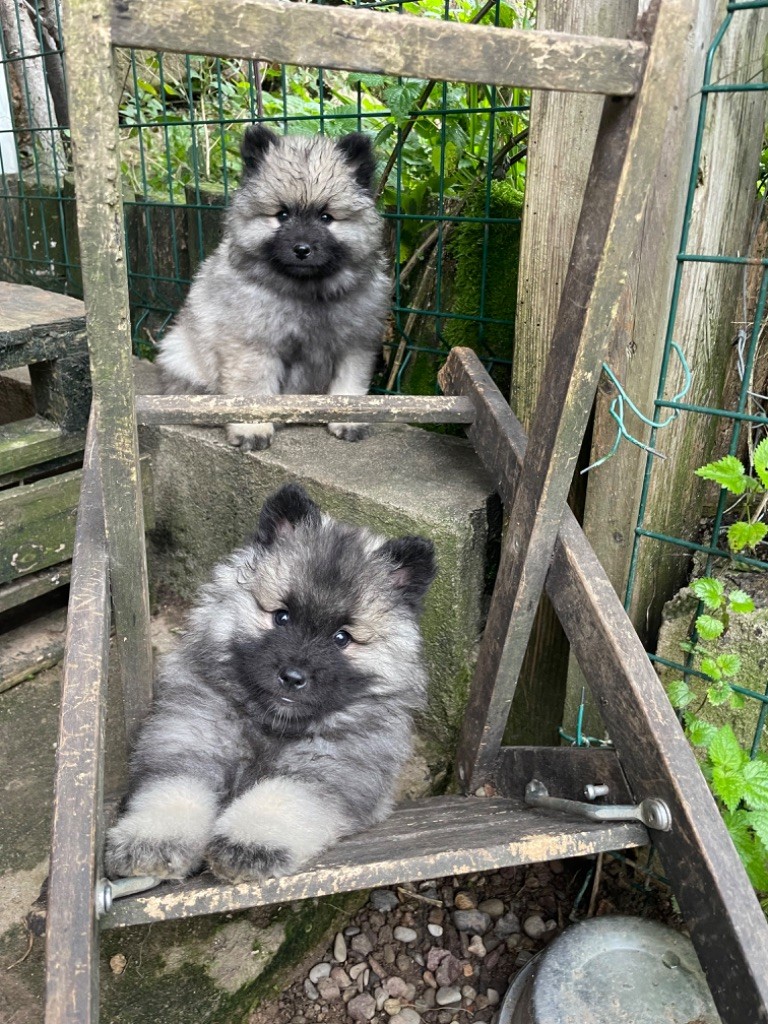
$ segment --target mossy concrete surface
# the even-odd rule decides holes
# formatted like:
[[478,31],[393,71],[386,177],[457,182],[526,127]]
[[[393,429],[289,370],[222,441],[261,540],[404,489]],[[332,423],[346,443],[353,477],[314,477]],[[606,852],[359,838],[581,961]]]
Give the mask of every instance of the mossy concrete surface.
[[[362,893],[241,912],[102,933],[100,969],[101,1021],[116,1024],[240,1024],[259,1001],[281,990],[286,971],[327,938],[329,931],[342,926],[366,896]],[[58,667],[0,694],[0,819],[0,1023],[5,1024],[42,1024],[44,1011],[44,940],[36,937],[30,949],[24,920],[47,875],[61,671]],[[125,760],[110,750],[107,774],[109,787],[116,785]]]
[[[717,653],[736,654],[741,661],[741,670],[734,682],[760,694],[765,693],[768,682],[768,573],[728,571],[713,572],[723,583],[727,592],[738,588],[749,594],[755,602],[755,612],[730,615],[727,629],[717,647]],[[699,609],[698,599],[688,586],[678,592],[664,607],[657,654],[667,660],[683,664],[685,657],[681,645],[690,639],[692,625]],[[718,726],[730,724],[741,743],[748,748],[752,745],[762,705],[761,701],[746,697],[743,709],[733,709],[728,704],[717,707],[708,704],[701,714],[707,721]],[[696,709],[705,698],[708,681],[690,675],[686,681],[699,698],[690,705]],[[681,677],[681,672],[657,664],[657,669],[665,685]],[[760,746],[763,751],[768,751],[768,737],[764,730]]]
[[285,483],[298,480],[325,511],[345,521],[368,527],[388,537],[417,533],[431,538],[436,546],[439,572],[427,598],[422,624],[431,682],[429,711],[422,731],[433,755],[449,758],[463,711],[483,620],[488,575],[500,526],[500,506],[473,450],[467,441],[408,427],[377,426],[370,437],[356,444],[336,440],[323,428],[292,427],[278,431],[269,451],[247,454],[226,444],[223,430],[180,426],[141,428],[141,448],[151,456],[154,477],[156,526],[149,536],[150,573],[156,590],[189,602],[213,565],[254,531],[264,498]]

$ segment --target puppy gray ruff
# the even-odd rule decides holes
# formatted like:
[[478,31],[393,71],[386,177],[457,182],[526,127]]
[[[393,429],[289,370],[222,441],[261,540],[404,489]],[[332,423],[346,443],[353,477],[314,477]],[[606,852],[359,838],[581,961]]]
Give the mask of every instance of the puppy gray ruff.
[[[372,192],[375,163],[369,139],[356,132],[335,142],[321,135],[279,137],[264,127],[248,127],[242,142],[244,175],[226,218],[224,237],[218,248],[202,265],[174,325],[160,343],[158,360],[166,392],[256,396],[282,394],[366,395],[383,337],[391,290],[383,253],[382,222],[375,208]],[[270,423],[229,424],[227,440],[245,450],[268,448],[275,430]],[[368,432],[364,424],[329,424],[329,430],[341,439],[358,440]]]
[[141,729],[131,758],[129,790],[121,817],[108,833],[105,862],[108,874],[182,878],[207,865],[221,879],[232,882],[291,874],[340,837],[382,820],[389,814],[398,777],[411,749],[413,713],[424,706],[427,682],[418,623],[422,600],[435,574],[433,544],[419,536],[387,540],[325,516],[299,486],[287,485],[265,502],[255,539],[218,565],[190,614],[187,631],[176,651],[159,661],[154,707]]

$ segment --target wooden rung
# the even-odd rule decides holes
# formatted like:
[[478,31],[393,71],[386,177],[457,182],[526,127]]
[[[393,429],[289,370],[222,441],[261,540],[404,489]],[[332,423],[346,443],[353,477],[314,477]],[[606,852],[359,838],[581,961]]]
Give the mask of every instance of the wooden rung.
[[85,437],[83,433],[65,433],[58,426],[41,416],[34,416],[26,419],[12,422],[0,427],[0,479],[7,474],[15,472],[48,460],[68,455],[83,449]]
[[222,0],[196,4],[183,0],[130,0],[112,0],[112,45],[157,50],[229,56],[273,62],[450,81],[484,83],[550,90],[627,96],[637,92],[646,48],[642,42],[451,23],[407,15],[394,15],[339,8],[261,0]]
[[399,807],[390,818],[367,832],[343,840],[298,874],[259,884],[224,885],[204,874],[185,883],[166,883],[154,890],[117,901],[101,923],[105,929],[233,910],[446,875],[454,875],[646,845],[649,839],[645,827],[636,822],[597,823],[559,815],[546,815],[507,798],[450,797],[422,799]]
[[458,397],[283,395],[258,398],[195,395],[173,396],[137,396],[136,402],[137,422],[144,425],[168,424],[221,425],[232,422],[259,422],[276,421],[294,424],[304,424],[336,422],[446,423],[471,424],[474,418],[474,406],[468,398]]

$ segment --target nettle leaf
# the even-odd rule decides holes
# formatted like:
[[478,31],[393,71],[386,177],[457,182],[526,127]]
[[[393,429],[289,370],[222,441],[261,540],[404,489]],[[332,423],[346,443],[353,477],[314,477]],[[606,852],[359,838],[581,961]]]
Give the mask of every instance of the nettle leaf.
[[709,609],[716,610],[721,607],[724,602],[724,587],[721,581],[706,576],[696,580],[691,583],[691,588],[696,595],[705,605]]
[[768,488],[768,437],[765,437],[756,447],[753,454],[753,466],[758,477],[765,488]]
[[736,495],[743,494],[748,487],[747,478],[742,462],[734,456],[728,455],[716,461],[699,468],[694,472],[701,478],[714,481],[730,492]]
[[768,811],[764,810],[747,812],[749,824],[764,847],[768,850]]
[[768,811],[768,765],[757,761],[751,761],[746,764],[742,770],[743,788],[743,798],[752,811]]
[[695,627],[702,640],[713,640],[719,638],[724,631],[724,623],[715,617],[704,614],[696,618]]
[[723,675],[731,677],[737,675],[741,669],[741,660],[738,655],[731,653],[724,653],[715,659],[718,667]]
[[686,732],[690,743],[694,746],[709,747],[717,732],[717,727],[709,723],[697,718],[691,714],[685,716]]
[[752,812],[741,809],[734,811],[723,812],[723,819],[733,842],[740,855],[750,852],[754,842],[751,825]]
[[743,797],[743,779],[740,773],[727,768],[719,767],[713,767],[711,783],[715,794],[722,802],[728,810],[733,811],[737,808]]
[[743,695],[732,690],[729,696],[729,704],[731,708],[739,710],[744,708],[746,702]]
[[715,681],[719,681],[722,677],[722,673],[715,659],[711,657],[703,657],[701,664],[701,671]]
[[731,525],[727,531],[728,543],[731,550],[735,553],[739,552],[746,548],[752,549],[763,540],[768,530],[768,526],[762,523],[737,522]]
[[720,706],[729,701],[731,691],[727,682],[721,682],[714,686],[707,689],[707,697],[710,703],[714,706]]
[[753,841],[750,847],[741,856],[751,883],[755,889],[761,892],[768,892],[768,860],[765,849],[760,841]]
[[411,81],[391,86],[384,90],[384,100],[387,104],[393,116],[397,122],[403,122],[407,120],[423,88],[423,83]]
[[726,725],[719,728],[713,738],[709,748],[709,757],[713,765],[734,771],[739,771],[748,761],[748,756],[741,746],[730,725]]
[[728,596],[728,605],[730,610],[736,613],[743,614],[752,613],[755,609],[754,601],[751,596],[744,591],[736,589],[730,592]]
[[668,684],[666,691],[672,706],[676,708],[681,708],[686,706],[692,702],[695,697],[695,695],[684,680],[676,680]]

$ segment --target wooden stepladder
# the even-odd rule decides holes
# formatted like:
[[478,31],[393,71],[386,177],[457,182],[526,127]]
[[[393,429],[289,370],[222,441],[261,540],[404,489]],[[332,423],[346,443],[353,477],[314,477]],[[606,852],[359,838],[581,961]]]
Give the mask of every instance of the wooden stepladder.
[[[768,1021],[768,928],[700,771],[642,646],[565,501],[624,283],[624,268],[637,242],[643,205],[658,162],[671,87],[696,9],[696,0],[656,0],[630,41],[498,29],[267,0],[66,0],[65,25],[80,238],[94,391],[73,573],[57,771],[47,937],[47,1024],[83,1024],[97,1020],[98,929],[242,908],[450,873],[454,874],[646,844],[651,834],[673,885],[725,1024]],[[457,772],[466,792],[491,782],[496,797],[447,796],[400,807],[386,825],[343,841],[297,875],[257,884],[221,885],[207,875],[120,898],[101,877],[102,742],[111,595],[128,729],[136,728],[149,702],[152,672],[136,423],[254,421],[303,423],[360,421],[461,422],[509,511],[510,522],[458,752]],[[112,95],[111,52],[113,45],[212,54],[423,77],[599,93],[606,96],[587,189],[537,412],[528,442],[508,406],[471,351],[454,350],[440,375],[445,398],[282,396],[266,401],[212,397],[147,397],[134,402],[115,103]],[[545,587],[595,695],[616,749],[503,748],[502,736],[538,599]],[[609,783],[612,803],[637,804],[636,815],[611,821],[606,808],[581,802],[584,785],[591,782]]]

